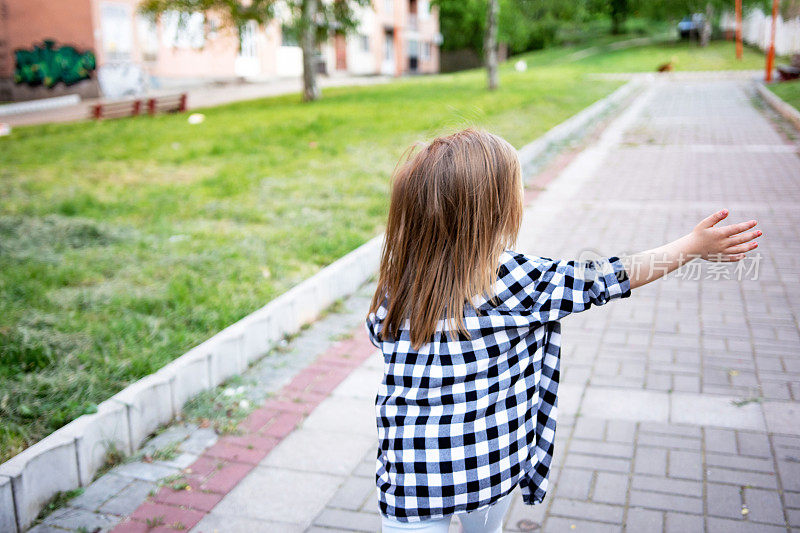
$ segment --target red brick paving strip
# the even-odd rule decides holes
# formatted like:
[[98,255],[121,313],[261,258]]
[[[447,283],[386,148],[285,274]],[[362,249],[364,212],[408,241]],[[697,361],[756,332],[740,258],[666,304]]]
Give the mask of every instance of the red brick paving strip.
[[285,386],[239,424],[240,435],[223,436],[184,471],[181,478],[163,485],[130,516],[113,529],[113,533],[128,533],[188,530],[194,526],[292,431],[324,399],[357,367],[376,351],[369,341],[362,326],[352,332],[351,337],[335,344],[299,373]]

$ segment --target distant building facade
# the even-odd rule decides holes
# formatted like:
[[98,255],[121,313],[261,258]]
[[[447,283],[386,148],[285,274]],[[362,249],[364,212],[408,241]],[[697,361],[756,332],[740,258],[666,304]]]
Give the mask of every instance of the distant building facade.
[[[225,26],[214,15],[166,13],[157,20],[137,12],[138,0],[0,0],[0,100],[21,100],[76,93],[86,96],[103,95],[113,97],[139,93],[148,89],[239,78],[254,79],[299,76],[302,72],[302,54],[293,32],[288,29],[289,13],[285,6],[278,5],[278,16],[267,25],[248,24],[240,34]],[[320,45],[320,71],[327,75],[399,75],[438,72],[441,39],[437,10],[426,0],[373,0],[371,7],[358,9],[358,31],[344,35],[336,34]]]

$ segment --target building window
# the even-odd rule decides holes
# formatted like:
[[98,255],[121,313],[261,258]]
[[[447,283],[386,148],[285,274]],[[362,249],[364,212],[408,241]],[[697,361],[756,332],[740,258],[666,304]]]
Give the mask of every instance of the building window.
[[161,17],[163,29],[163,37],[166,46],[180,48],[191,48],[198,49],[203,47],[205,43],[205,17],[203,13],[186,13],[175,11],[167,11]]
[[242,57],[257,57],[257,43],[256,39],[258,30],[258,25],[256,21],[250,20],[241,27],[239,33],[239,40],[240,46],[239,55]]
[[425,61],[430,61],[432,56],[432,44],[429,42],[425,42],[424,44],[423,42],[422,53],[422,60]]
[[384,0],[383,4],[385,13],[389,14],[393,14],[394,7],[393,2],[393,0]]
[[294,26],[286,24],[282,24],[281,29],[282,40],[281,45],[284,46],[299,46],[299,36],[298,29]]
[[428,19],[430,14],[429,0],[417,0],[417,15],[419,20],[423,21]]
[[394,52],[393,33],[385,33],[384,59],[387,61],[394,61]]
[[155,16],[147,14],[138,14],[137,20],[138,37],[142,54],[143,61],[155,61],[158,55],[159,43],[157,25]]
[[358,41],[360,49],[363,52],[368,52],[370,51],[370,47],[369,38],[367,35],[359,34],[358,37]]

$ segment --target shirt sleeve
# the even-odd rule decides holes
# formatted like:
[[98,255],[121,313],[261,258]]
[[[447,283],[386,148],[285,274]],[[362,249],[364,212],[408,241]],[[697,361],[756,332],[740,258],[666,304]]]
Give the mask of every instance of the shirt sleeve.
[[383,322],[388,312],[386,305],[387,302],[384,300],[375,312],[369,313],[366,319],[366,326],[369,338],[373,345],[379,348],[382,348],[382,342],[380,337],[382,330]]
[[510,290],[506,297],[528,309],[536,322],[545,323],[559,320],[570,314],[587,310],[593,305],[603,305],[613,299],[630,297],[630,282],[626,271],[618,256],[589,261],[572,261],[518,256],[518,266],[507,272],[507,276],[500,280]]

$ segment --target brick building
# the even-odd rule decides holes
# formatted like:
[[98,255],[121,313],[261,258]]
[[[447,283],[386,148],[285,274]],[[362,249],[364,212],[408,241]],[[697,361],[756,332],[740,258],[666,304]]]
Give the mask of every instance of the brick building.
[[[0,0],[0,100],[22,100],[75,93],[85,96],[103,95],[113,97],[142,92],[149,89],[242,78],[256,80],[300,75],[302,71],[302,53],[286,24],[290,22],[288,8],[279,4],[276,18],[267,25],[248,24],[240,34],[222,25],[216,16],[167,14],[157,20],[137,12],[138,0]],[[430,7],[429,0],[374,0],[370,7],[358,9],[359,29],[348,36],[334,35],[320,46],[320,70],[326,74],[395,75],[438,72],[441,37],[436,9]],[[17,50],[23,51],[23,66],[17,63]],[[86,71],[90,72],[89,78],[77,81]],[[41,80],[45,71],[55,73]],[[68,74],[58,70],[66,64]]]

